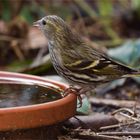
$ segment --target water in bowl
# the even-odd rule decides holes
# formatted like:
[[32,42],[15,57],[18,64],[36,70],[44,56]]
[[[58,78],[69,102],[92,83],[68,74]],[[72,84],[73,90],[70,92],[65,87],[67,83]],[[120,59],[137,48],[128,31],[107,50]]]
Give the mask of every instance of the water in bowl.
[[20,106],[24,106],[38,104],[45,103],[57,100],[62,98],[63,97],[61,92],[56,88],[52,86],[45,84],[40,84],[40,81],[38,85],[37,81],[36,83],[33,82],[20,79],[12,80],[10,79],[6,80],[0,79],[0,108],[15,107]]

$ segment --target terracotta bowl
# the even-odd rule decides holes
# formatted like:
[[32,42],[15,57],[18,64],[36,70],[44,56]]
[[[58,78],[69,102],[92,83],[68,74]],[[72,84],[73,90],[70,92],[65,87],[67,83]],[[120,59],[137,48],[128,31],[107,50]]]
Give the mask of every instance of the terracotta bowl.
[[[23,106],[15,107],[4,108],[0,108],[0,131],[4,131],[9,130],[16,129],[31,128],[43,126],[50,125],[63,121],[73,116],[75,116],[74,115],[76,111],[76,96],[72,93],[71,93],[67,96],[62,98],[55,101],[44,103],[32,105]],[[31,80],[35,82],[33,83],[41,83],[45,85],[47,83],[48,84],[54,85],[54,87],[58,87],[62,89],[64,89],[68,87],[67,85],[57,82],[46,79],[41,78],[41,77],[23,74],[14,73],[10,72],[4,72],[0,71],[0,80],[7,78],[20,79],[27,80]]]

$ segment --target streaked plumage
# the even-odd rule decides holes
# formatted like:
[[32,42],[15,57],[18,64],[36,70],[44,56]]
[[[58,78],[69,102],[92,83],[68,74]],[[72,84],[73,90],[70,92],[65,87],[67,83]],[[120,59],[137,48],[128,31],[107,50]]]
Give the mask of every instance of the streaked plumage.
[[49,44],[49,50],[52,62],[58,74],[62,76],[72,84],[77,85],[81,87],[89,86],[90,87],[95,86],[99,84],[126,77],[139,74],[138,71],[123,65],[113,60],[104,54],[99,52],[95,50],[91,47],[87,45],[77,33],[71,31],[70,27],[59,17],[54,15],[50,15],[52,16],[47,16],[36,22],[35,25],[39,27],[43,32],[46,37],[48,38]]

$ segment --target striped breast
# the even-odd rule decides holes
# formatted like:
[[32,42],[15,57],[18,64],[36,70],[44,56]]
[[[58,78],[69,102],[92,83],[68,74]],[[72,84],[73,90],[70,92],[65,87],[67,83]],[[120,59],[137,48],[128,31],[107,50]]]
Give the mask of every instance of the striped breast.
[[[101,79],[97,79],[100,77],[93,77],[95,76],[89,77],[87,74],[83,73],[79,73],[75,72],[72,70],[71,70],[63,65],[61,58],[61,56],[59,52],[59,50],[58,50],[54,47],[58,47],[53,45],[55,44],[49,43],[49,47],[50,57],[54,67],[58,74],[66,79],[68,82],[78,84],[76,85],[86,84],[90,84],[92,85],[94,83],[99,83],[97,82],[103,80]],[[103,77],[102,77],[103,79],[105,78]]]
[[58,46],[54,46],[54,44],[50,42],[49,43],[49,50],[51,61],[54,67],[58,74],[66,79],[69,78],[65,76],[65,72],[68,70],[64,67],[63,66],[61,60],[60,61],[61,57],[59,52],[60,51],[55,48],[56,47]]
[[76,83],[77,85],[80,84],[86,84],[90,82],[88,80],[87,82],[84,78],[80,78],[83,76],[74,73],[68,69],[63,65],[61,59],[60,61],[61,57],[59,53],[59,49],[58,51],[55,47],[58,47],[53,45],[55,44],[49,42],[49,51],[51,60],[55,69],[59,75],[65,78],[68,82],[72,83]]

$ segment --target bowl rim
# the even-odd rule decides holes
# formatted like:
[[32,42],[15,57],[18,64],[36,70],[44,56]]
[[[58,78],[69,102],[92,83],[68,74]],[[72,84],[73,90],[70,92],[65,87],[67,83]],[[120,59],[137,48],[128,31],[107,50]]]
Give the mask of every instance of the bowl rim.
[[[45,103],[42,103],[30,105],[21,106],[13,107],[0,108],[0,114],[2,113],[6,113],[11,112],[11,109],[14,113],[14,110],[17,114],[17,111],[20,112],[32,110],[35,108],[35,110],[37,109],[50,108],[59,104],[59,105],[64,104],[69,100],[73,100],[76,96],[75,94],[71,93],[66,96],[60,99],[53,101]],[[61,82],[56,81],[41,77],[33,75],[18,73],[14,72],[10,72],[0,71],[0,78],[4,77],[8,77],[7,78],[12,76],[14,79],[14,77],[18,78],[17,77],[21,79],[26,79],[35,80],[35,83],[37,83],[37,81],[41,81],[45,86],[45,82],[52,83],[50,84],[60,87],[63,91],[64,89],[69,87],[68,85]]]

